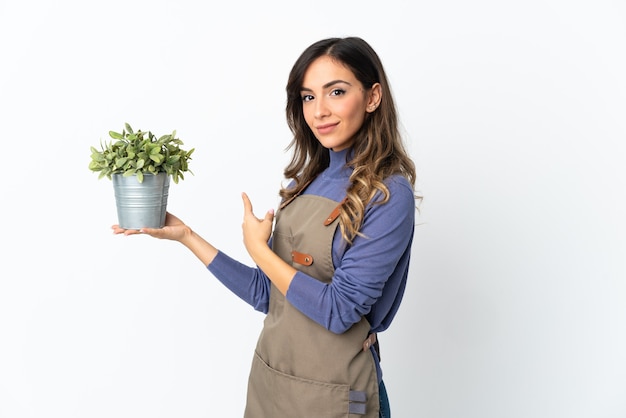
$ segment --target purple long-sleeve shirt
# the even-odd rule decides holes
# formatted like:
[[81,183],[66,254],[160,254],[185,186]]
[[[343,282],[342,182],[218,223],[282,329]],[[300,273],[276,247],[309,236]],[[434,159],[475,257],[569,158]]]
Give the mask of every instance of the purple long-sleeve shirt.
[[[288,289],[286,299],[308,317],[334,333],[344,333],[363,316],[367,318],[374,332],[380,332],[388,328],[397,311],[403,296],[406,284],[415,219],[415,203],[413,190],[406,178],[397,174],[384,181],[390,192],[390,200],[384,204],[371,204],[367,207],[361,231],[365,236],[357,236],[348,248],[338,229],[334,237],[332,254],[335,270],[331,283],[326,284],[302,272],[297,272]],[[249,267],[220,252],[207,267],[223,284],[257,310],[266,313],[269,305],[270,279],[257,267]],[[330,151],[330,165],[307,188],[303,193],[322,196],[339,202],[344,198],[351,171],[345,164],[348,150],[337,152]]]

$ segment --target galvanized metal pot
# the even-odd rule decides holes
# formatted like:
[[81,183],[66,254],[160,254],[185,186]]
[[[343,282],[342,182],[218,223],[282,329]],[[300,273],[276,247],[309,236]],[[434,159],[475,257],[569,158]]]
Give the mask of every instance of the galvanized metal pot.
[[144,227],[155,228],[162,228],[165,223],[166,209],[169,190],[169,175],[163,171],[155,175],[145,173],[142,184],[137,180],[136,176],[131,176],[125,177],[121,174],[112,174],[112,180],[116,201],[118,220],[120,227],[126,229],[140,229]]

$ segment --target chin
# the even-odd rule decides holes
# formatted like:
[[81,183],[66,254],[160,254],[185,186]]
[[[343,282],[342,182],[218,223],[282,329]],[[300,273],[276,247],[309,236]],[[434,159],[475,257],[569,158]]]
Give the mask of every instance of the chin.
[[341,143],[342,144],[330,143],[327,141],[320,141],[320,143],[323,147],[336,152],[339,151],[343,150],[351,146],[351,144]]

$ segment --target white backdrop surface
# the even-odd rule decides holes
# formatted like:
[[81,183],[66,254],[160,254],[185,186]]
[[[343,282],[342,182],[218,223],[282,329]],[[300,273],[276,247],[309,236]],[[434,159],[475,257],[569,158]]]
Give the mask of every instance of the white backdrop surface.
[[418,165],[419,188],[425,197],[416,231],[411,272],[403,305],[390,329],[380,336],[385,377],[395,418],[622,418],[626,417],[626,6],[622,1],[412,1],[222,2],[162,1],[0,1],[0,117],[3,171],[0,295],[0,418],[238,417],[242,415],[249,364],[263,317],[231,294],[182,246],[145,237],[114,237],[108,228],[116,219],[111,183],[88,171],[89,148],[128,121],[133,127],[167,134],[175,128],[186,146],[197,148],[190,166],[195,173],[170,189],[170,210],[229,255],[250,264],[241,241],[241,191],[248,192],[258,213],[275,206],[290,137],[284,118],[284,87],[292,63],[308,44],[329,36],[361,35],[379,52],[391,80],[411,155]]

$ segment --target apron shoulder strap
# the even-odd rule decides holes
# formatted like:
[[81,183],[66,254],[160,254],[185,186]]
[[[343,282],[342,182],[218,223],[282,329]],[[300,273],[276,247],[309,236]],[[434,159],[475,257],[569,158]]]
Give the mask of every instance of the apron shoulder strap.
[[324,225],[327,226],[334,222],[335,219],[339,216],[342,205],[346,202],[347,198],[344,198],[333,210],[329,215],[324,221]]

